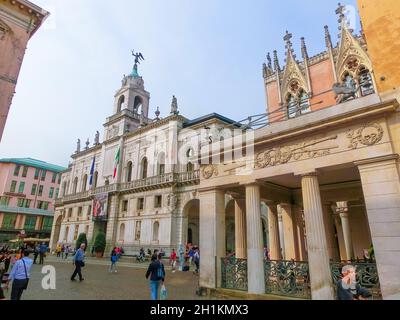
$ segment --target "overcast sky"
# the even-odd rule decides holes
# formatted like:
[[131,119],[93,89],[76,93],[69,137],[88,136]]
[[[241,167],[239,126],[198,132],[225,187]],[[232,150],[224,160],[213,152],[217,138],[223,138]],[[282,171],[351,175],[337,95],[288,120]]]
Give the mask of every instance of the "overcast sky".
[[[188,118],[195,118],[215,111],[234,120],[241,120],[251,115],[265,112],[265,96],[261,69],[268,51],[278,50],[281,66],[284,65],[284,35],[286,30],[292,31],[294,48],[300,59],[300,37],[305,36],[310,56],[325,50],[324,25],[329,25],[333,40],[337,41],[338,25],[335,13],[338,0],[250,0],[113,0],[31,0],[36,4],[51,12],[51,17],[29,42],[2,140],[0,144],[0,157],[31,157],[66,167],[76,146],[76,139],[80,138],[83,146],[87,138],[92,142],[97,129],[103,141],[103,123],[113,110],[114,94],[120,86],[123,74],[129,74],[133,65],[132,49],[142,52],[145,58],[138,70],[145,82],[145,88],[151,95],[149,116],[154,118],[154,111],[159,105],[162,116],[167,116],[173,94],[177,96],[180,113]],[[356,6],[356,0],[346,0],[346,4]]]

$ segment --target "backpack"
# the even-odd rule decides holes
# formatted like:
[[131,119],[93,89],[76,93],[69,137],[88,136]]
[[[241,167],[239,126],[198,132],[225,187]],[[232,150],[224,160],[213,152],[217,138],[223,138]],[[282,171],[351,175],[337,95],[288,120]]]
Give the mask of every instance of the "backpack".
[[157,271],[157,276],[159,280],[163,279],[164,278],[163,265],[160,261],[159,264]]

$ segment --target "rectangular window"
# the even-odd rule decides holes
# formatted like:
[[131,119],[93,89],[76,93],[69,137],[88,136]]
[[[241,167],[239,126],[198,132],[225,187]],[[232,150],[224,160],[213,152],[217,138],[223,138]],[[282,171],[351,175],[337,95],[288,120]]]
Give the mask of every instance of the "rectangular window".
[[37,209],[41,209],[43,201],[38,201],[37,204]]
[[26,166],[24,166],[23,169],[22,177],[27,177],[28,167]]
[[49,198],[52,199],[53,197],[54,191],[54,187],[51,187],[49,193]]
[[58,176],[58,184],[62,183],[61,182],[61,172]]
[[11,184],[10,188],[10,192],[15,192],[17,183],[17,181],[12,181]]
[[30,208],[31,200],[27,199],[25,199],[24,206],[26,208]]
[[72,216],[72,208],[69,208],[68,211],[68,216],[66,217],[71,218]]
[[19,186],[18,193],[22,193],[20,194],[24,193],[25,183],[26,182],[20,182]]
[[87,214],[88,218],[91,216],[92,208],[92,207],[93,206],[89,205]]
[[22,198],[18,198],[17,205],[17,207],[23,207],[23,205],[24,199]]
[[162,206],[162,196],[160,195],[156,196],[155,195],[155,200],[154,207],[157,208],[161,208]]
[[38,184],[33,184],[31,190],[31,195],[36,195],[37,185]]
[[143,210],[144,208],[144,198],[139,198],[138,200],[138,204],[137,209],[139,210]]
[[75,225],[74,234],[74,240],[77,240],[78,236],[79,226],[77,225]]
[[82,207],[78,207],[78,217],[81,217],[82,215]]
[[141,221],[136,221],[135,237],[135,240],[138,241],[140,240],[141,236]]
[[0,198],[0,205],[7,206],[8,206],[10,198],[10,197],[3,196],[1,197]]
[[57,173],[53,173],[52,179],[52,183],[55,183],[57,178]]
[[52,229],[52,225],[53,219],[52,217],[43,217],[42,228],[42,230],[50,230]]
[[4,214],[2,226],[2,228],[7,229],[15,229],[15,226],[17,215],[13,214]]
[[36,223],[37,217],[31,216],[26,216],[25,220],[24,229],[27,230],[35,230]]
[[20,169],[20,165],[16,165],[15,169],[14,170],[14,176],[19,176]]
[[57,199],[59,195],[59,188],[56,189],[55,198]]
[[41,176],[41,181],[45,181],[46,176],[47,172],[46,170],[43,170]]
[[18,207],[23,208],[29,208],[30,206],[31,200],[22,198],[19,198],[17,204]]
[[42,196],[43,192],[43,190],[44,186],[42,185],[40,185],[39,188],[38,196]]
[[35,170],[34,178],[36,181],[39,177],[39,171],[40,171],[37,167]]
[[125,212],[128,210],[128,200],[124,200],[123,203],[122,207],[122,211]]
[[48,210],[49,204],[49,202],[43,202],[42,209],[44,210]]

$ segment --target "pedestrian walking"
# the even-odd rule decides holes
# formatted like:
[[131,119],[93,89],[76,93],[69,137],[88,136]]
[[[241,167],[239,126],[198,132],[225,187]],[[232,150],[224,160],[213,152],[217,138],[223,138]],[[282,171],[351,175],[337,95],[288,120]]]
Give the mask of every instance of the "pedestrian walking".
[[44,264],[44,259],[46,256],[47,249],[48,249],[46,244],[44,242],[40,245],[39,250],[39,255],[40,257],[39,264]]
[[196,268],[194,272],[197,274],[198,272],[199,274],[199,269],[200,257],[199,250],[197,247],[194,251],[193,258],[193,260],[195,264]]
[[151,300],[158,300],[158,292],[160,285],[160,281],[162,285],[164,285],[165,277],[165,271],[164,266],[161,261],[162,257],[160,254],[158,256],[154,254],[153,255],[151,259],[151,262],[146,273],[146,279],[150,278]]
[[172,248],[172,251],[170,255],[170,264],[172,268],[172,269],[173,274],[176,270],[175,269],[176,265],[177,255],[174,248],[173,250]]
[[117,273],[116,266],[116,264],[118,260],[118,256],[117,254],[116,247],[114,247],[111,253],[111,265],[109,271],[110,272],[112,273],[114,269],[114,272]]
[[39,246],[35,245],[34,245],[34,251],[33,253],[34,257],[33,264],[36,264],[36,261],[39,254]]
[[61,256],[61,252],[62,248],[60,243],[58,243],[56,249],[56,256],[59,258]]
[[33,260],[29,258],[29,252],[30,251],[26,250],[21,252],[21,257],[14,265],[9,275],[6,285],[6,289],[8,289],[10,280],[12,283],[11,300],[20,300],[22,295],[23,291],[27,289],[30,276],[30,272],[33,262]]
[[65,259],[67,260],[70,248],[68,245],[67,245],[65,249]]
[[81,268],[85,266],[84,262],[85,254],[85,245],[83,242],[73,258],[73,262],[75,266],[75,268],[74,272],[71,277],[71,281],[75,281],[76,274],[77,275],[79,276],[79,280],[82,281],[85,279],[82,277]]

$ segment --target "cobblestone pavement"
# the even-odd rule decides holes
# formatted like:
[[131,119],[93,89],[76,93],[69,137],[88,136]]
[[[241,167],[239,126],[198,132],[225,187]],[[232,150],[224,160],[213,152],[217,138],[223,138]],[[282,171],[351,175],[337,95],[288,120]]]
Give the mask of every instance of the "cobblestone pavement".
[[[70,278],[74,268],[71,261],[63,262],[58,261],[53,257],[49,257],[44,265],[53,265],[56,269],[56,290],[43,290],[41,284],[44,275],[41,274],[42,266],[37,265],[33,265],[28,289],[23,293],[22,300],[149,300],[150,294],[149,281],[145,279],[145,273],[148,263],[137,265],[127,262],[121,262],[117,268],[118,273],[109,273],[108,270],[109,265],[108,260],[100,260],[88,259],[83,270],[84,282],[71,282]],[[165,284],[168,291],[168,300],[196,300],[201,298],[195,294],[198,284],[198,276],[193,274],[193,272],[181,272],[177,271],[173,274],[167,267],[166,274],[166,280]],[[11,292],[11,287],[6,294],[8,299]]]

